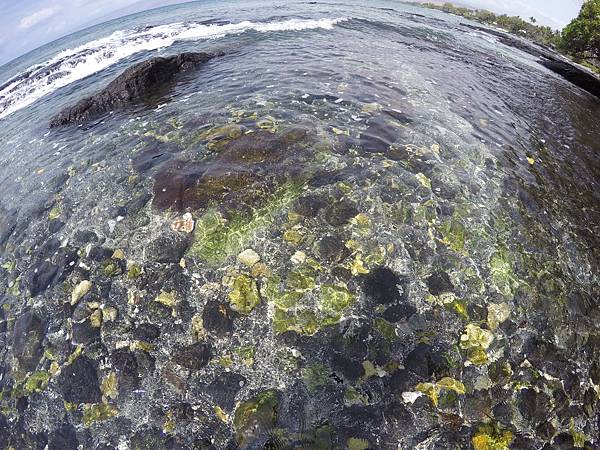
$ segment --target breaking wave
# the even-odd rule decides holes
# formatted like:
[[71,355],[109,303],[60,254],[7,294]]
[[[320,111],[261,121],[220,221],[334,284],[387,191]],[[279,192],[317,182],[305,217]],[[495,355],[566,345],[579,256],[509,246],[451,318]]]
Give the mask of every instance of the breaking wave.
[[5,117],[64,86],[103,70],[132,55],[144,51],[150,51],[168,47],[179,41],[215,39],[234,34],[240,34],[247,31],[266,32],[298,31],[314,29],[332,29],[335,24],[345,20],[341,18],[332,19],[323,18],[315,20],[291,19],[277,22],[259,23],[244,21],[239,23],[223,24],[176,23],[135,29],[126,31],[117,31],[106,37],[92,41],[72,49],[65,50],[45,62],[31,67],[0,85],[0,118]]

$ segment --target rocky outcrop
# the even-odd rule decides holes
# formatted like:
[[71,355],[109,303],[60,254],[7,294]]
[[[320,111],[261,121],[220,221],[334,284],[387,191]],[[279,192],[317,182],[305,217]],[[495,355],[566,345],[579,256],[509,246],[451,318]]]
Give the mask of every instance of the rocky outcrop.
[[214,57],[215,55],[204,53],[183,53],[175,56],[153,58],[142,62],[131,67],[126,70],[102,90],[96,94],[81,100],[74,105],[63,110],[52,119],[50,123],[51,127],[82,123],[100,116],[110,111],[149,100],[164,88],[174,81],[179,74],[192,70]]
[[516,48],[538,58],[538,63],[577,86],[595,96],[600,98],[600,78],[585,68],[574,63],[552,50],[508,33],[485,27],[472,25],[463,23],[464,26],[498,37],[499,41],[504,44],[511,47]]
[[538,62],[550,70],[560,75],[567,80],[599,98],[600,98],[600,79],[588,71],[580,68],[568,62],[559,60],[541,59]]

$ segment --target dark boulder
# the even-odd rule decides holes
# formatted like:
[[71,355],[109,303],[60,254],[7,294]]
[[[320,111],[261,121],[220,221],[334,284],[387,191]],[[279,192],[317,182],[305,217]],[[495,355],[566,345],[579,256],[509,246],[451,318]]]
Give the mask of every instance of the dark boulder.
[[246,379],[241,375],[231,372],[221,372],[215,379],[205,390],[214,398],[216,404],[227,410],[232,410],[235,404],[235,397],[240,390],[246,383]]
[[210,345],[205,343],[196,343],[182,348],[176,352],[173,359],[178,364],[192,370],[199,370],[208,364],[209,360],[211,359],[212,353]]
[[27,311],[16,320],[13,333],[13,353],[19,363],[19,368],[26,372],[33,371],[36,367],[43,353],[43,349],[42,342],[45,335],[45,331],[46,327],[44,321],[30,311]]
[[149,101],[172,83],[177,75],[191,70],[215,56],[204,53],[183,53],[175,56],[153,58],[142,62],[131,67],[126,70],[97,94],[81,100],[73,106],[67,108],[62,111],[51,120],[50,126],[54,127],[85,122],[98,117],[112,110],[126,107],[138,103]]
[[539,63],[548,69],[556,73],[572,83],[585,90],[600,99],[600,79],[591,73],[568,62],[555,59],[540,59]]
[[2,247],[8,239],[13,232],[16,227],[17,223],[17,210],[7,210],[0,206],[0,247]]
[[79,404],[80,403],[95,403],[100,402],[102,396],[97,374],[97,363],[94,361],[84,356],[80,356],[71,364],[63,368],[58,378],[58,383],[62,390],[63,397],[67,402]]
[[236,315],[227,304],[216,302],[218,301],[209,301],[204,308],[202,313],[203,325],[206,330],[215,334],[218,336],[223,336],[232,333],[234,328],[233,323]]
[[389,304],[401,301],[406,301],[408,298],[407,280],[395,273],[387,267],[380,266],[375,268],[365,277],[363,285],[363,290],[367,298],[371,299],[378,304]]

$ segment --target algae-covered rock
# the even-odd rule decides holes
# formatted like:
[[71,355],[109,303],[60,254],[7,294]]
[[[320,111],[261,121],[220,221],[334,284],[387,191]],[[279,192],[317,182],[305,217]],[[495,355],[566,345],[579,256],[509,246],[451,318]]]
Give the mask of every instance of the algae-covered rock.
[[236,437],[236,441],[240,448],[251,448],[252,443],[256,441],[261,440],[268,436],[277,423],[279,400],[279,395],[277,391],[273,390],[269,390],[260,393],[252,398],[241,403],[236,407],[233,423]]
[[26,395],[29,395],[36,392],[40,392],[46,389],[47,386],[50,379],[50,373],[43,371],[38,371],[30,375],[27,379],[24,386],[24,391]]
[[91,426],[95,422],[105,421],[118,415],[118,411],[116,407],[107,403],[100,403],[96,404],[85,404],[83,407],[83,418],[82,416],[83,425],[87,427]]
[[255,280],[246,275],[242,274],[235,278],[232,285],[231,292],[228,294],[232,309],[243,314],[248,315],[260,302],[260,296],[257,285]]
[[253,210],[248,216],[234,210],[226,216],[218,210],[209,210],[197,221],[194,233],[194,242],[189,251],[190,255],[198,257],[212,266],[216,266],[225,261],[228,257],[239,254],[242,249],[252,240],[256,233],[272,224],[276,216],[299,195],[300,185],[293,183],[289,183],[282,186],[272,194],[266,195],[263,202],[263,206]]
[[504,450],[508,449],[513,438],[512,432],[508,430],[503,430],[496,428],[491,425],[482,425],[476,432],[472,439],[472,443],[475,450]]
[[469,361],[476,365],[481,365],[487,363],[488,357],[486,351],[494,340],[494,336],[492,332],[482,328],[475,324],[468,324],[460,338],[460,347],[466,350]]

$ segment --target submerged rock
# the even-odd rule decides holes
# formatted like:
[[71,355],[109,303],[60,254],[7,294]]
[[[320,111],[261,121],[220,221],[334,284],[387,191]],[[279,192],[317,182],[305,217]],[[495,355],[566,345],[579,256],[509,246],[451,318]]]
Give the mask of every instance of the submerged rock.
[[100,402],[102,396],[97,371],[97,366],[94,361],[85,356],[78,356],[74,362],[62,369],[57,381],[61,387],[64,399],[70,403],[95,403]]
[[173,359],[176,363],[190,370],[199,370],[207,365],[212,356],[211,346],[206,343],[197,343],[184,347],[183,347],[176,352]]
[[215,56],[205,53],[183,53],[175,56],[153,58],[142,62],[131,67],[126,70],[102,90],[93,96],[81,100],[76,104],[63,110],[51,120],[50,126],[54,127],[85,122],[98,117],[112,110],[125,107],[137,103],[147,101],[154,97],[168,86],[178,74],[190,71],[199,65],[208,61]]

